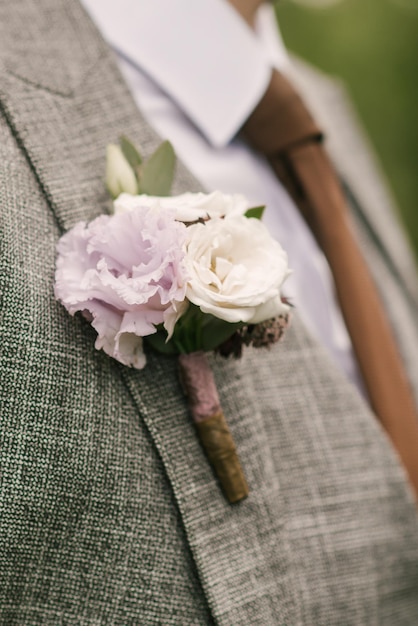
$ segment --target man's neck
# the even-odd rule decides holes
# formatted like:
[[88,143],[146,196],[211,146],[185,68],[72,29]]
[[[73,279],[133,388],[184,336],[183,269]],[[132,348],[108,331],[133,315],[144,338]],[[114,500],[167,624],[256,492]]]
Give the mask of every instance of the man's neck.
[[237,11],[243,18],[251,28],[254,28],[255,20],[255,16],[258,9],[265,0],[227,0]]

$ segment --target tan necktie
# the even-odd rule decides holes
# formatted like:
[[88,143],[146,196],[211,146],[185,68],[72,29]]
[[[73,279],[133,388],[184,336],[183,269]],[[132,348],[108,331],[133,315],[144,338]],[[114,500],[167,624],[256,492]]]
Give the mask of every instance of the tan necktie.
[[348,209],[338,179],[321,144],[322,134],[297,92],[283,75],[275,70],[266,93],[242,129],[245,138],[255,149],[267,156],[275,172],[291,194],[313,232],[331,267],[341,308],[363,378],[367,388],[372,408],[386,430],[404,463],[418,497],[418,413],[400,356],[375,286],[352,232]]

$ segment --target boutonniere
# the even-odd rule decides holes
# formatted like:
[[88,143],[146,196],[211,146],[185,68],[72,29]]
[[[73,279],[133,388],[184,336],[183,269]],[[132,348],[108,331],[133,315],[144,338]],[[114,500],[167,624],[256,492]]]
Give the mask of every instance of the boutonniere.
[[288,321],[289,306],[281,298],[281,286],[289,273],[286,253],[261,222],[263,207],[250,208],[242,195],[190,193],[172,197],[168,195],[173,177],[175,158],[171,145],[165,141],[145,163],[137,150],[125,137],[119,145],[108,146],[106,182],[114,201],[112,214],[99,216],[90,223],[79,222],[59,240],[55,282],[55,296],[72,315],[79,311],[91,323],[97,333],[95,346],[125,365],[140,369],[146,366],[145,343],[150,349],[178,357],[180,376],[200,440],[229,501],[235,503],[248,495],[248,487],[220,403],[213,375],[206,358],[206,352],[215,351],[222,355],[239,357],[244,346],[264,347],[279,340]]

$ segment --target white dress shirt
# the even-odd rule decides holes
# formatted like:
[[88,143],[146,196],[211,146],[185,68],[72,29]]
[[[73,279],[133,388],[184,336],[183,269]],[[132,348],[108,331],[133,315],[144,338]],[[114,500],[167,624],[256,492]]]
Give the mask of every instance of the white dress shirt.
[[325,258],[295,205],[263,157],[254,153],[236,134],[263,94],[269,82],[272,66],[291,73],[290,63],[280,36],[272,7],[266,4],[258,10],[254,33],[226,0],[81,0],[108,42],[117,53],[121,70],[143,115],[162,137],[171,141],[179,157],[196,177],[210,190],[245,194],[252,206],[266,205],[263,221],[286,250],[293,273],[286,283],[285,292],[310,330],[328,350],[334,361],[358,388],[363,391],[349,336],[336,300],[331,273]]

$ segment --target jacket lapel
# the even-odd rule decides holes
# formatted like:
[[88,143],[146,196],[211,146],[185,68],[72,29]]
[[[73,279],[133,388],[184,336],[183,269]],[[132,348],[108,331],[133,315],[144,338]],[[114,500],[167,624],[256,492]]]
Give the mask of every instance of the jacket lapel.
[[[16,10],[6,20],[12,32],[27,28],[27,39],[21,49],[7,48],[0,91],[0,102],[6,117],[29,162],[62,231],[66,230],[80,220],[88,221],[110,209],[104,182],[106,144],[117,140],[122,133],[133,139],[146,156],[156,148],[160,140],[139,113],[115,65],[113,57],[78,3],[61,0],[43,0],[36,4],[23,0],[21,4],[26,26],[16,16]],[[270,616],[280,615],[283,623],[295,623],[292,582],[290,574],[283,505],[277,479],[265,475],[264,464],[267,460],[260,456],[265,446],[265,433],[259,428],[261,416],[250,395],[246,393],[237,364],[222,364],[219,379],[233,429],[235,421],[237,442],[248,459],[247,466],[254,496],[240,507],[231,507],[225,502],[195,436],[178,380],[175,360],[150,355],[146,368],[140,372],[120,367],[127,390],[137,406],[139,418],[152,438],[162,460],[181,514],[203,588],[213,613],[221,623],[231,623],[230,616],[239,624],[243,592],[254,607],[265,604],[269,595],[275,598],[268,603]],[[268,511],[271,533],[277,543],[274,554],[268,542],[263,545],[258,535],[258,512],[260,508]],[[179,165],[174,192],[197,189],[196,181]],[[258,615],[255,607],[253,624],[261,624],[267,613]],[[28,53],[28,42],[33,42],[33,51]],[[162,394],[159,381],[164,381]]]
[[[21,50],[6,49],[5,78],[1,87],[1,97],[6,114],[28,158],[61,228],[65,230],[81,219],[91,219],[108,208],[108,199],[104,181],[106,144],[117,140],[122,131],[138,141],[139,135],[145,152],[156,145],[157,139],[138,114],[123,82],[116,69],[112,56],[78,3],[54,2],[44,1],[40,6],[24,1],[28,38]],[[13,12],[6,24],[12,23],[18,11]],[[22,28],[20,21],[15,27]],[[38,42],[42,43],[38,53]]]

